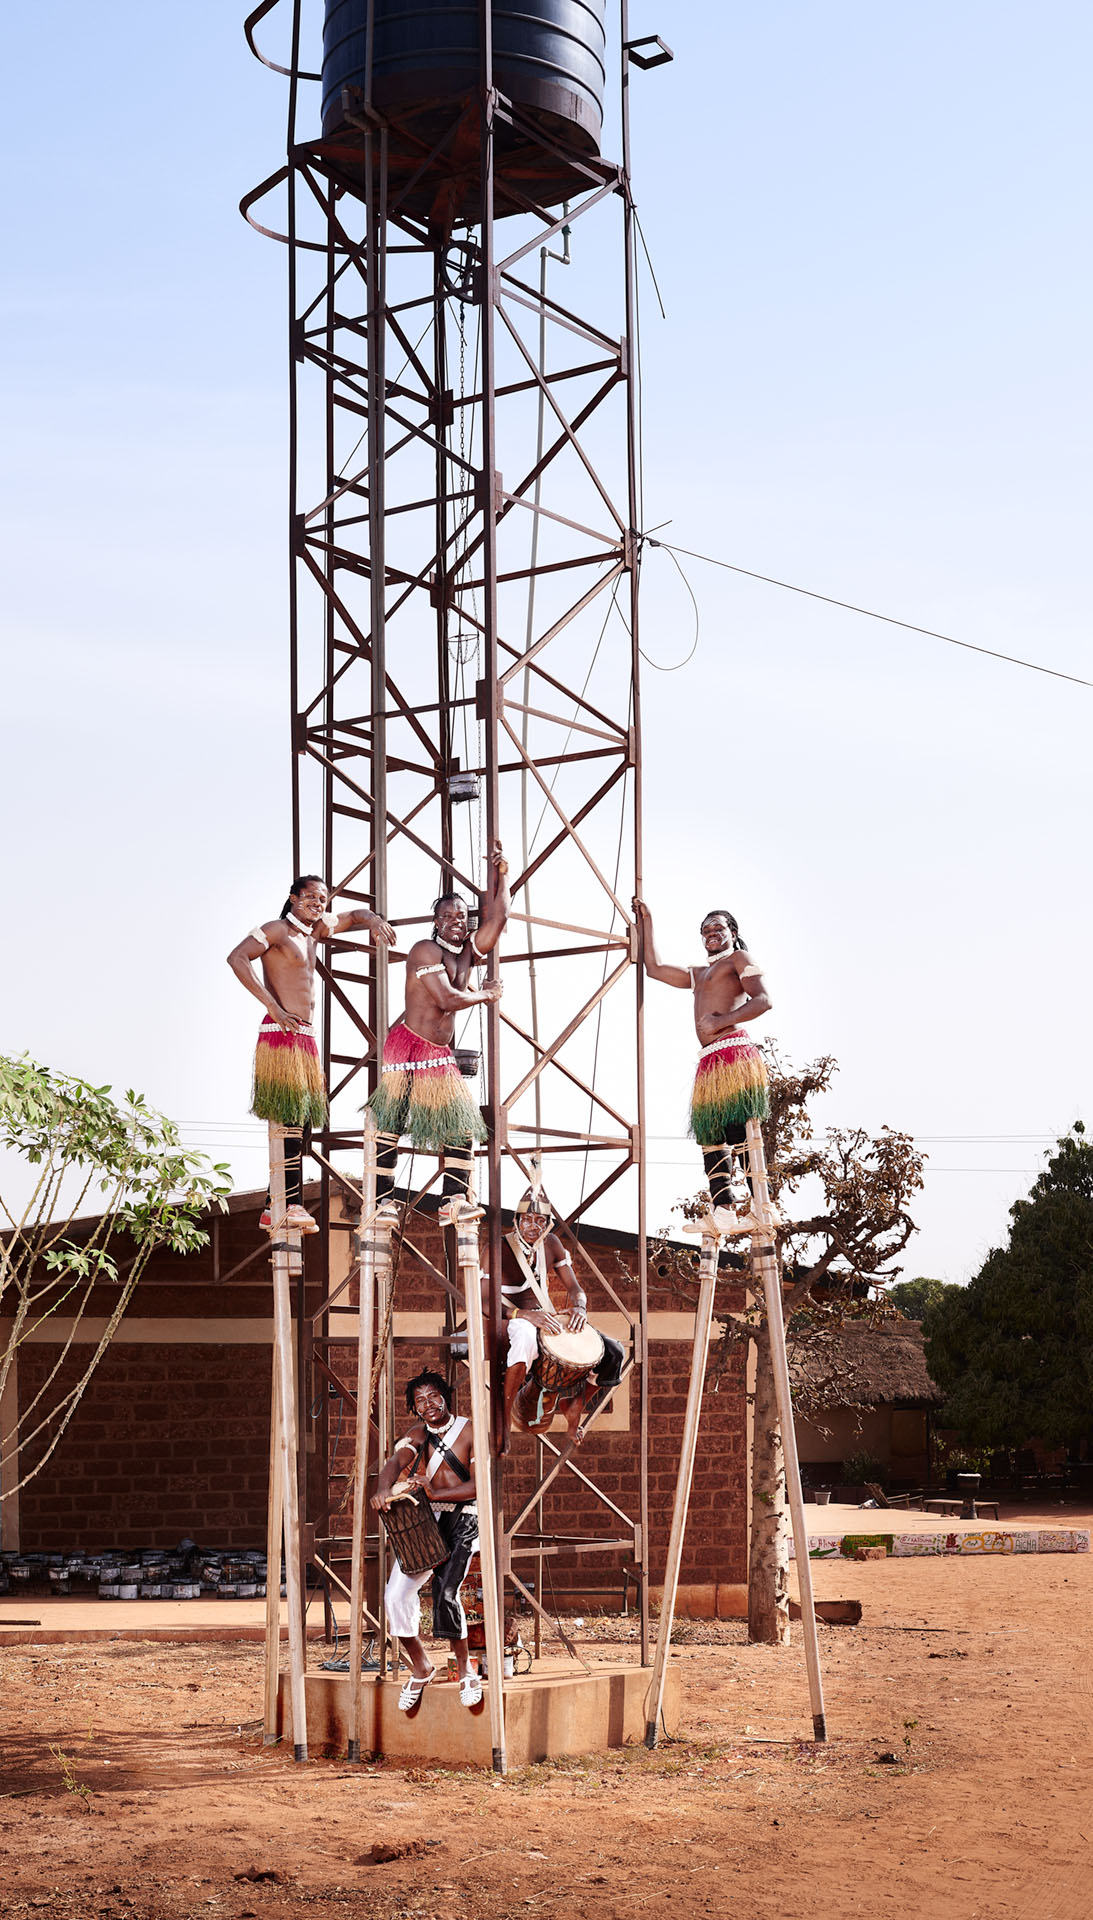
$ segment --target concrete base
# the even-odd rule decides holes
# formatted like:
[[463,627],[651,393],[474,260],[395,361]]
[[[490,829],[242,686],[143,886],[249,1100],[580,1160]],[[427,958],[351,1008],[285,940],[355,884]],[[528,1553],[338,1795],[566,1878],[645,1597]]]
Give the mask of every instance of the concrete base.
[[[531,1674],[504,1682],[507,1761],[514,1769],[557,1756],[594,1752],[644,1740],[645,1702],[653,1670],[605,1663],[588,1674],[570,1662],[540,1660]],[[457,1683],[439,1679],[428,1684],[419,1706],[408,1714],[396,1710],[401,1683],[366,1673],[362,1682],[362,1753],[422,1764],[491,1767],[492,1755],[486,1686],[481,1704],[470,1710],[461,1705]],[[309,1747],[314,1754],[329,1746],[346,1751],[350,1691],[348,1675],[308,1673],[306,1695]],[[679,1670],[669,1663],[664,1697],[664,1724],[670,1735],[678,1728],[680,1687]],[[281,1673],[277,1729],[288,1746],[294,1741],[287,1674]]]

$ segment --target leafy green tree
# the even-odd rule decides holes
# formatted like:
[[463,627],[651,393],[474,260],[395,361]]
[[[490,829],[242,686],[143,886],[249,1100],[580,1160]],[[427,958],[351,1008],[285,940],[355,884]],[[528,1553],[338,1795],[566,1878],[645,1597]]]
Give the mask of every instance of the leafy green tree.
[[900,1281],[888,1289],[887,1300],[904,1318],[925,1323],[933,1311],[938,1308],[948,1293],[957,1289],[952,1285],[935,1278],[921,1276],[905,1281]]
[[932,1316],[927,1331],[926,1356],[931,1373],[946,1396],[942,1419],[974,1444],[999,1447],[1026,1444],[1035,1438],[1054,1446],[1093,1436],[1093,1149],[1080,1123],[1060,1140],[1027,1198],[1012,1206],[1008,1246],[992,1251],[972,1281],[964,1288],[950,1288]]
[[[52,1316],[63,1312],[69,1327],[45,1380],[3,1437],[6,1498],[42,1469],[57,1446],[155,1251],[164,1247],[186,1255],[208,1242],[201,1221],[211,1208],[224,1209],[230,1187],[228,1169],[182,1148],[176,1127],[131,1090],[117,1103],[108,1087],[97,1088],[28,1059],[0,1056],[0,1146],[16,1153],[29,1171],[29,1196],[21,1205],[0,1200],[0,1309],[8,1330],[0,1352],[0,1398],[20,1345]],[[103,1285],[116,1290],[99,1340],[74,1349],[89,1354],[74,1384],[63,1388],[58,1383],[94,1289]],[[95,1210],[86,1227],[84,1208]]]

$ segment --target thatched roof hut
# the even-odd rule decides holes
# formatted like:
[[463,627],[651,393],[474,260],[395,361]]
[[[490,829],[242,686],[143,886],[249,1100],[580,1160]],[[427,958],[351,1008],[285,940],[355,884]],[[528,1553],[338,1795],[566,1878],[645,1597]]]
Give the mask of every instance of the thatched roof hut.
[[795,1406],[802,1415],[842,1407],[869,1408],[892,1406],[902,1408],[927,1408],[939,1404],[943,1396],[927,1371],[921,1323],[894,1318],[876,1323],[849,1322],[827,1330],[813,1330],[804,1338],[787,1343]]

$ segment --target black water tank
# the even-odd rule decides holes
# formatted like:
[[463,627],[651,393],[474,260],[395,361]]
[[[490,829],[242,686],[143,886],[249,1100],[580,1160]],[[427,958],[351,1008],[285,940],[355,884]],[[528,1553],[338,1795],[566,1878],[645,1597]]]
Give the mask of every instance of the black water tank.
[[[524,0],[520,7],[492,0],[495,86],[570,148],[585,154],[600,153],[605,76],[605,0]],[[419,5],[413,0],[375,0],[372,100],[379,113],[390,114],[449,99],[453,105],[473,92],[479,77],[479,8],[476,0],[435,0],[433,5]],[[365,90],[367,0],[326,0],[322,73],[323,135],[328,139],[343,123],[342,88]]]

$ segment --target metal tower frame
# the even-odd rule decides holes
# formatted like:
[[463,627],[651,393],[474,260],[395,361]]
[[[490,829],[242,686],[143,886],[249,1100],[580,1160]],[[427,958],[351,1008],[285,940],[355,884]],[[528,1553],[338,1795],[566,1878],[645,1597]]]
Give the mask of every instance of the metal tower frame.
[[[401,949],[429,927],[431,895],[450,885],[480,890],[472,821],[488,844],[503,836],[512,866],[513,921],[487,977],[503,966],[507,997],[485,1011],[485,1182],[489,1226],[490,1344],[500,1352],[502,1203],[527,1181],[531,1152],[561,1180],[576,1155],[596,1173],[559,1206],[559,1230],[630,1325],[640,1490],[636,1514],[598,1494],[641,1574],[641,1659],[648,1663],[648,1422],[643,983],[631,897],[641,891],[642,843],[638,579],[641,547],[638,448],[636,223],[629,176],[629,71],[671,55],[628,40],[627,0],[614,5],[620,162],[580,154],[497,91],[489,0],[480,0],[480,84],[452,109],[440,134],[413,109],[380,115],[366,90],[342,101],[346,129],[333,139],[312,138],[300,88],[319,76],[300,67],[301,0],[291,0],[291,56],[280,66],[258,49],[254,30],[279,0],[263,0],[245,23],[252,52],[288,80],[287,161],[241,202],[250,224],[287,244],[289,302],[290,668],[294,871],[318,854],[339,903],[366,904],[396,925]],[[359,1107],[374,1084],[389,1019],[388,955],[333,941],[322,974],[324,1052],[333,1117],[315,1148],[324,1172],[323,1225],[329,1231],[333,1168],[361,1146]],[[588,1210],[629,1174],[638,1250],[637,1303],[628,1305],[579,1240]],[[563,1445],[518,1513],[506,1516],[500,1461],[493,1480],[499,1573],[507,1578],[541,1497],[573,1450]],[[548,292],[548,257],[570,259],[570,236],[590,278],[593,318]],[[456,1289],[417,1249],[408,1211],[401,1258],[421,1259],[452,1298]],[[262,224],[255,211],[274,192],[288,202],[282,230]],[[325,1375],[328,1285],[315,1350]]]

